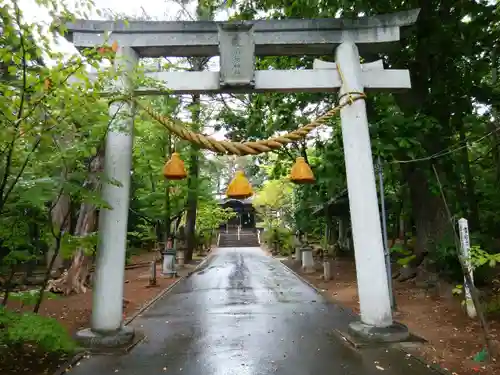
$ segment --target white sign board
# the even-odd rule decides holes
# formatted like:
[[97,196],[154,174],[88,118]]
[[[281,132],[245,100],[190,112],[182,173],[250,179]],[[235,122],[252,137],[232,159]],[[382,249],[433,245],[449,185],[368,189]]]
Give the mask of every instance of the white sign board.
[[[461,247],[461,255],[463,258],[468,272],[471,280],[473,283],[473,268],[470,259],[470,240],[469,236],[468,223],[465,218],[461,218],[458,222]],[[469,287],[464,276],[464,285],[465,301],[467,313],[470,318],[475,318],[477,315]]]

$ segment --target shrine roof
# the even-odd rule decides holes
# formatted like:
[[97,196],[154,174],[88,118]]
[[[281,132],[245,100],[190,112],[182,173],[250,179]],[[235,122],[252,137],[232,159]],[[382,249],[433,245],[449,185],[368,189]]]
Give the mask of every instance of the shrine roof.
[[240,203],[244,205],[252,205],[253,199],[253,197],[248,197],[250,198],[242,199],[227,198],[219,199],[218,202],[221,205],[225,204],[229,202],[236,202]]

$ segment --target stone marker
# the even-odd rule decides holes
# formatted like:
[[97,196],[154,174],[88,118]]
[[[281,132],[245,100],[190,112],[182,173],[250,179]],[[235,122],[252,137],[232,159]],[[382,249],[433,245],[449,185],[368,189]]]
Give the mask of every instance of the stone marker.
[[323,277],[324,281],[330,281],[332,277],[331,274],[331,263],[329,259],[324,259],[323,264]]
[[307,273],[313,273],[315,272],[313,255],[313,248],[306,244],[301,248],[302,260],[302,269],[301,267],[302,272]]
[[156,261],[153,260],[152,262],[151,260],[150,269],[149,286],[157,286],[156,266]]
[[[458,219],[460,241],[461,245],[461,256],[462,256],[467,269],[469,273],[470,278],[474,283],[473,274],[473,267],[470,260],[470,243],[468,225],[468,221],[464,218]],[[472,319],[477,317],[477,313],[472,298],[470,289],[464,276],[464,286],[465,308],[468,316]]]

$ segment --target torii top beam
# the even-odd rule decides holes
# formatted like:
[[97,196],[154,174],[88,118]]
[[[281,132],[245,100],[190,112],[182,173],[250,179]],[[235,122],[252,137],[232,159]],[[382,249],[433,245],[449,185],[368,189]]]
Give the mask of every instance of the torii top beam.
[[[355,43],[362,52],[380,52],[400,39],[400,28],[412,25],[418,17],[419,9],[396,13],[350,19],[343,18],[267,20],[229,22],[200,21],[129,21],[127,25],[122,21],[77,20],[73,23],[67,24],[68,33],[65,37],[79,49],[92,47],[116,41],[121,45],[131,47],[142,57],[190,57],[215,56],[219,54],[219,28],[239,28],[252,30],[255,47],[255,56],[331,55],[335,47],[344,41],[349,40]],[[110,31],[112,35],[106,36]]]

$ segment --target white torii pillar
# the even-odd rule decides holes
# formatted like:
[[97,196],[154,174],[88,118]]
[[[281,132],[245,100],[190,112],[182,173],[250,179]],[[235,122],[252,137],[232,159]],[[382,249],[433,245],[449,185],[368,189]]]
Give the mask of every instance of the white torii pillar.
[[[405,340],[409,335],[407,328],[399,324],[393,324],[390,295],[384,256],[384,251],[370,138],[365,100],[357,100],[341,109],[341,122],[350,210],[355,257],[361,320],[351,323],[349,332],[364,339],[387,342]],[[354,43],[346,41],[339,45],[336,50],[336,62],[340,68],[343,81],[339,92],[340,104],[349,101],[349,95],[343,95],[352,92],[363,92],[362,72],[358,50]],[[375,69],[369,73],[376,74],[381,74]],[[401,82],[401,87],[406,87],[406,82]],[[397,82],[392,82],[392,86],[397,86]]]
[[[127,231],[132,158],[134,112],[133,103],[126,101],[116,101],[109,105],[110,123],[106,138],[104,168],[104,173],[109,182],[104,182],[102,188],[102,197],[112,207],[108,209],[101,209],[99,217],[99,239],[95,275],[93,283],[93,298],[91,322],[91,328],[80,331],[76,335],[78,340],[85,346],[92,347],[115,347],[127,344],[134,338],[134,332],[132,328],[123,326],[123,309],[124,275],[126,252]],[[115,67],[121,71],[120,77],[115,81],[116,89],[126,92],[132,90],[132,75],[139,57],[131,47],[119,47],[115,59]]]

